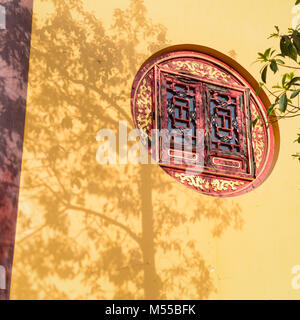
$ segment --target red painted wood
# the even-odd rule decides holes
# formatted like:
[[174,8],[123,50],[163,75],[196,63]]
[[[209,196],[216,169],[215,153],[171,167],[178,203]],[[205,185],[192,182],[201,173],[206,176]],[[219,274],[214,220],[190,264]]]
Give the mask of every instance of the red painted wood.
[[[274,163],[273,159],[274,153],[274,134],[275,126],[266,127],[258,129],[254,127],[252,140],[248,110],[250,109],[247,90],[250,90],[252,111],[259,115],[266,116],[266,107],[256,95],[254,90],[246,79],[239,74],[239,72],[218,59],[201,52],[193,51],[175,51],[162,54],[147,62],[138,73],[134,81],[131,101],[133,118],[135,126],[142,129],[138,119],[138,113],[137,102],[140,102],[136,93],[140,91],[142,80],[151,85],[148,76],[155,65],[158,88],[156,92],[152,85],[152,108],[155,118],[155,103],[156,95],[162,95],[166,87],[166,79],[172,79],[173,87],[175,83],[182,84],[191,80],[196,82],[195,86],[197,118],[196,126],[206,131],[204,157],[205,163],[203,172],[197,171],[191,174],[190,169],[200,169],[187,163],[179,168],[175,167],[171,160],[167,166],[165,162],[161,168],[178,181],[199,192],[215,196],[229,196],[238,195],[249,191],[261,184],[269,174]],[[217,92],[209,99],[210,92],[216,91],[208,88],[219,88],[226,92],[229,102],[234,96],[237,105],[235,109],[239,131],[235,149],[227,141],[216,144],[230,147],[234,152],[225,152],[221,155],[217,149],[209,149],[209,141],[212,136],[211,118],[210,109],[206,107],[208,100],[217,98]],[[155,122],[150,123],[147,129],[147,135],[151,133],[151,128],[158,128],[167,128],[167,99],[164,95],[161,102],[158,98],[157,112],[162,118],[162,127],[158,127]],[[194,176],[188,180],[179,178],[179,175],[184,174],[189,168],[189,174]],[[200,178],[206,182],[204,189],[204,184],[200,185],[190,180]],[[219,185],[222,181],[233,185],[227,188]],[[164,159],[167,151],[166,151],[162,145],[161,150]],[[228,119],[232,125],[232,114]],[[243,108],[239,105],[243,101]],[[256,166],[252,164],[254,158]],[[261,141],[265,146],[260,146]],[[245,152],[243,157],[242,150]]]
[[0,80],[0,86],[1,90],[0,99],[0,265],[5,268],[6,276],[5,282],[6,290],[0,289],[0,299],[9,299],[12,267],[16,225],[20,175],[25,114],[30,44],[32,17],[32,1],[26,0],[20,1],[16,0],[5,1],[1,0],[0,4],[4,6],[6,10],[6,29],[0,31]]

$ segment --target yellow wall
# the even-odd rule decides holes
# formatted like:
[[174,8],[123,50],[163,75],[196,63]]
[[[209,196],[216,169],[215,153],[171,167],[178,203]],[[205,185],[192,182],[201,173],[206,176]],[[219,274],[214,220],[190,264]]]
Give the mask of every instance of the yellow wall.
[[276,24],[284,31],[291,25],[293,1],[186,0],[145,0],[144,7],[141,1],[115,0],[108,2],[92,0],[52,0],[47,1],[35,0],[24,146],[16,243],[14,258],[11,299],[80,299],[147,298],[188,299],[300,299],[300,291],[292,288],[292,266],[300,264],[300,205],[299,190],[300,164],[290,156],[298,150],[294,141],[298,128],[297,119],[280,122],[281,144],[279,158],[271,175],[260,187],[245,195],[228,199],[219,199],[201,195],[179,184],[156,166],[126,165],[101,165],[96,162],[96,152],[99,144],[96,140],[96,132],[103,128],[110,128],[117,132],[119,120],[127,121],[131,130],[130,100],[131,84],[138,69],[148,56],[167,46],[186,43],[204,45],[231,56],[259,80],[259,65],[253,64],[257,52],[277,43],[273,40],[266,40]]

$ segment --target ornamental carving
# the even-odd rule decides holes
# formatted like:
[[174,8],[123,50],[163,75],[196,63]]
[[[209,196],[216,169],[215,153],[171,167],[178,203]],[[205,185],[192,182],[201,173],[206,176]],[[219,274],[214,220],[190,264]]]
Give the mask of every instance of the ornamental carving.
[[196,188],[198,188],[202,190],[208,190],[210,186],[210,182],[204,179],[199,176],[191,175],[187,175],[183,173],[175,173],[175,177],[177,177],[181,180],[179,181],[184,184],[186,181],[187,183],[187,184]]
[[263,159],[263,153],[265,149],[264,128],[264,124],[261,118],[259,118],[260,115],[258,111],[253,103],[251,103],[251,108],[252,120],[257,119],[259,119],[258,120],[256,124],[252,130],[252,140],[255,157],[256,163],[257,168],[259,168]]
[[[241,194],[249,191],[256,187],[269,175],[275,153],[274,149],[276,125],[263,126],[266,115],[266,107],[249,84],[249,80],[245,78],[236,70],[215,57],[193,51],[176,51],[167,53],[150,60],[139,71],[134,81],[133,86],[131,100],[133,119],[135,126],[140,129],[142,139],[163,170],[180,183],[201,193],[216,196],[232,196]],[[251,126],[251,121],[259,115],[261,120],[253,129]],[[160,132],[151,142],[151,131]],[[155,144],[155,153],[152,148]]]
[[[141,136],[144,140],[147,139],[149,131],[151,128],[152,120],[151,116],[152,102],[152,91],[151,86],[147,85],[147,82],[145,78],[144,78],[142,83],[139,88],[139,90],[137,94],[137,111],[136,122],[137,126],[140,130],[141,134]],[[151,137],[149,134],[149,139],[151,139]]]
[[242,185],[245,183],[241,181],[237,181],[218,179],[214,179],[210,181],[211,180],[204,179],[199,176],[192,175],[188,175],[183,173],[175,173],[175,177],[179,177],[181,183],[185,184],[185,183],[198,189],[205,190],[209,190],[211,186],[214,191],[218,191],[237,190],[237,186]]
[[232,82],[232,77],[228,74],[215,67],[205,64],[198,62],[187,60],[183,60],[185,61],[173,61],[172,63],[174,67],[177,71],[187,71],[191,73],[192,74],[198,75],[214,80],[224,81],[226,83],[230,83],[231,80]]

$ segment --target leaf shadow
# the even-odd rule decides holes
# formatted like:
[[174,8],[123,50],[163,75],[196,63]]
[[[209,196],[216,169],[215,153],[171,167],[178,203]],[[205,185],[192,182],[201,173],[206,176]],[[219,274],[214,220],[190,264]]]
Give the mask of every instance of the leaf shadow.
[[[30,63],[30,82],[25,134],[19,218],[19,231],[15,254],[13,297],[17,299],[86,299],[150,299],[175,298],[206,299],[217,290],[209,272],[210,268],[199,250],[199,239],[195,237],[186,238],[179,232],[205,220],[210,220],[214,222],[213,236],[219,237],[229,228],[242,229],[241,209],[233,203],[233,210],[229,210],[230,202],[225,199],[217,199],[207,202],[205,196],[199,196],[199,200],[189,206],[189,213],[178,208],[178,194],[176,187],[160,169],[153,165],[99,165],[95,158],[99,145],[95,138],[98,129],[105,128],[118,132],[120,119],[127,122],[132,130],[130,107],[130,91],[133,78],[142,62],[154,52],[169,45],[166,28],[153,22],[147,15],[147,10],[142,0],[132,0],[127,8],[115,10],[110,29],[108,28],[78,0],[63,1],[51,0],[52,11],[42,22],[35,11],[33,30]],[[172,263],[161,264],[159,258],[172,256]]]

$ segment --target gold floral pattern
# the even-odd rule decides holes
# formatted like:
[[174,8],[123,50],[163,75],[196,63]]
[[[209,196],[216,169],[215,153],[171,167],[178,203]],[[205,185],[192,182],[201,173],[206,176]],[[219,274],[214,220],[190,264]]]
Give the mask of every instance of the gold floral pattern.
[[150,136],[148,137],[148,132],[151,129],[152,121],[151,113],[152,109],[152,91],[151,86],[147,85],[146,79],[144,77],[142,85],[139,88],[137,96],[136,102],[138,106],[137,111],[137,118],[136,116],[137,126],[141,132],[141,138],[145,140],[149,138],[151,140]]
[[181,182],[182,183],[186,182],[185,181],[190,185],[194,187],[198,188],[202,190],[207,189],[209,189],[209,181],[206,180],[198,176],[192,175],[187,175],[183,173],[175,173],[175,177],[179,177]]
[[174,66],[177,71],[182,71],[183,68],[193,74],[199,75],[203,77],[207,76],[207,77],[212,79],[221,81],[220,80],[227,83],[234,81],[235,82],[233,78],[229,75],[215,67],[198,62],[190,61],[184,60],[186,61],[174,61],[172,62],[173,68]]
[[[263,141],[264,134],[263,123],[261,119],[259,119],[256,124],[254,128],[252,130],[252,141],[255,159],[257,169],[258,168],[259,168],[262,161],[264,148],[265,148],[264,139]],[[258,111],[253,103],[251,103],[251,106],[252,120],[256,119],[259,115]]]
[[214,179],[211,181],[204,179],[199,176],[193,175],[187,175],[183,173],[177,173],[179,172],[175,173],[175,177],[177,177],[181,180],[179,181],[184,184],[186,181],[188,185],[189,185],[202,190],[209,190],[210,186],[211,186],[214,191],[224,191],[233,190],[231,191],[237,190],[237,186],[242,185],[245,183],[241,181],[236,181],[220,179]]
[[241,181],[232,181],[220,179],[215,179],[211,181],[211,185],[214,191],[226,191],[229,189],[233,190],[237,190],[237,188],[236,186],[245,184]]

